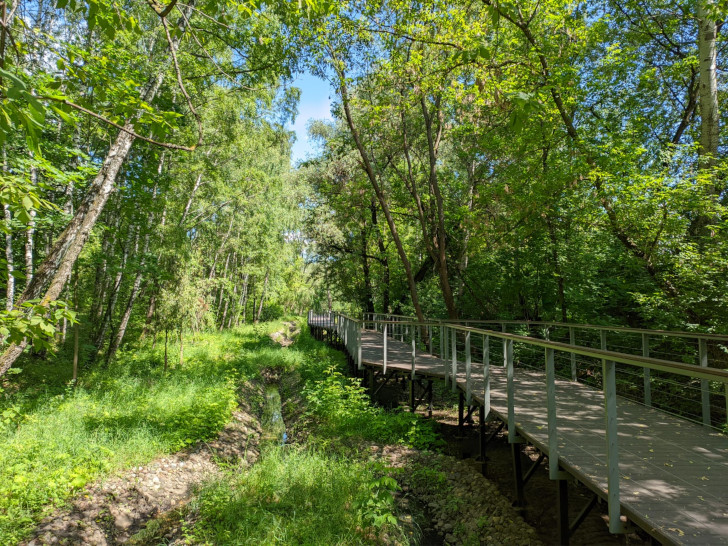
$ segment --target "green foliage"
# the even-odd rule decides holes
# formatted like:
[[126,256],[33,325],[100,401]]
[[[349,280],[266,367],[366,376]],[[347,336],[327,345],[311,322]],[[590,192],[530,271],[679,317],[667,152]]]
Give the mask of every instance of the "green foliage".
[[[223,334],[206,334],[189,347],[189,356],[184,367],[176,367],[163,374],[161,348],[152,350],[148,344],[137,350],[121,353],[112,369],[95,371],[83,378],[77,388],[62,386],[69,376],[58,373],[60,368],[70,369],[70,363],[59,359],[46,368],[56,382],[43,385],[39,378],[47,371],[31,366],[6,382],[7,395],[0,405],[0,543],[14,543],[24,537],[43,513],[62,503],[86,484],[114,470],[145,463],[160,454],[172,452],[215,436],[228,420],[237,402],[237,389],[240,382],[258,375],[262,361],[253,358],[259,350],[268,351],[273,343],[266,334],[280,325],[270,324],[262,328],[247,327]],[[18,386],[35,384],[42,388],[18,390]]]
[[400,544],[407,542],[398,529],[392,493],[398,487],[392,478],[378,476],[365,464],[312,449],[289,447],[270,451],[250,471],[233,475],[205,487],[190,505],[194,526],[187,530],[188,541],[196,543],[231,544],[318,544],[324,545],[381,543]]
[[444,442],[435,431],[433,423],[418,416],[402,411],[389,411],[372,405],[365,388],[361,386],[359,380],[346,377],[334,365],[322,370],[320,360],[315,374],[310,371],[301,371],[308,377],[303,392],[306,403],[305,417],[315,423],[316,434],[323,438],[368,440],[383,443],[406,445],[418,449],[430,449],[442,447]]

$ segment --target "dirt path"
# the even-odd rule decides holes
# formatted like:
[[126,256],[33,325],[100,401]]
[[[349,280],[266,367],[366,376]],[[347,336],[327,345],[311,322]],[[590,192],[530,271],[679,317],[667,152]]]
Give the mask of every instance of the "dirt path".
[[249,384],[240,390],[240,403],[230,422],[213,441],[198,444],[194,448],[157,459],[142,467],[135,467],[118,473],[100,482],[89,485],[71,500],[68,507],[56,511],[41,522],[31,539],[26,544],[30,546],[53,544],[78,544],[101,545],[124,543],[149,520],[184,504],[196,484],[219,474],[218,460],[244,466],[251,466],[259,457],[258,444],[260,436],[260,408],[250,406],[250,400],[260,400],[263,390],[263,384]]

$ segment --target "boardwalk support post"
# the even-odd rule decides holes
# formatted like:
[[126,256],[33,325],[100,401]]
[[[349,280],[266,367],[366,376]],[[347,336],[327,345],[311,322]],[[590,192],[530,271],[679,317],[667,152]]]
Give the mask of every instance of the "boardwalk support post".
[[547,394],[547,406],[549,457],[549,476],[551,480],[559,480],[559,468],[557,413],[556,403],[555,380],[554,349],[550,348],[545,349],[546,372]]
[[515,420],[515,395],[514,374],[513,351],[513,340],[509,339],[504,339],[504,365],[507,370],[507,399],[508,439],[509,443],[516,443],[518,439]]
[[458,388],[457,383],[458,364],[457,357],[457,335],[455,329],[450,329],[451,341],[452,365],[451,374],[452,388],[452,392],[456,392]]
[[620,534],[625,532],[625,527],[620,518],[620,482],[618,440],[618,424],[616,382],[616,362],[607,360],[602,360],[605,401],[606,430],[607,442],[607,469],[609,529],[612,534]]
[[522,471],[522,467],[520,443],[512,443],[511,447],[513,462],[514,479],[515,485],[516,500],[514,504],[515,507],[523,507],[525,503],[524,494],[524,483]]
[[[568,506],[568,483],[566,479],[558,479],[558,520],[559,542],[561,546],[568,546],[570,538],[571,532],[569,521]],[[551,461],[549,463],[551,467]]]
[[363,370],[362,355],[362,332],[360,327],[357,333],[357,366],[358,370]]
[[415,413],[416,408],[415,387],[415,381],[414,377],[409,379],[409,399],[410,413]]
[[[643,381],[644,399],[644,403],[647,407],[651,407],[651,377],[650,368],[644,366],[643,371]],[[649,358],[650,352],[649,338],[648,334],[642,333],[642,356]]]
[[411,333],[411,380],[414,381],[416,372],[416,330],[413,326]]
[[[701,379],[701,395],[702,417],[702,421],[705,426],[711,426],[710,392],[709,387],[709,381],[705,379]],[[708,367],[708,362],[707,341],[701,337],[698,341],[699,357],[699,365],[702,367]]]
[[386,376],[387,368],[387,326],[386,322],[383,326],[383,372]]
[[484,418],[489,418],[491,406],[490,393],[491,386],[490,381],[490,357],[489,344],[490,336],[484,334],[483,339],[483,354],[484,376],[484,410],[485,414]]
[[466,404],[470,407],[472,404],[472,388],[471,367],[472,363],[471,354],[471,332],[467,330],[465,338],[465,356],[466,378]]
[[[572,381],[577,381],[577,370],[576,353],[571,352],[570,356],[571,364],[571,375]],[[576,344],[575,330],[573,327],[569,327],[569,339],[570,345],[575,346]]]
[[458,426],[457,430],[459,436],[463,436],[464,423],[465,417],[464,415],[465,399],[463,392],[459,390],[458,403]]
[[486,452],[487,447],[486,430],[486,415],[485,406],[481,405],[479,408],[479,455],[478,459],[481,465],[481,474],[486,475],[486,470],[487,457]]

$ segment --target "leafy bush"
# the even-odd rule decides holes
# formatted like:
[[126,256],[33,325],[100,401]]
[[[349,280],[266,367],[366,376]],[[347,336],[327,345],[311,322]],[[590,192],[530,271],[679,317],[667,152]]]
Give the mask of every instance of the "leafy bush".
[[307,416],[318,423],[318,433],[330,436],[353,437],[384,443],[397,443],[420,449],[431,449],[443,446],[444,442],[435,431],[433,422],[422,419],[419,415],[398,411],[389,411],[371,405],[365,388],[361,386],[358,379],[347,378],[332,365],[323,373],[323,379],[308,382],[303,390],[307,405]]

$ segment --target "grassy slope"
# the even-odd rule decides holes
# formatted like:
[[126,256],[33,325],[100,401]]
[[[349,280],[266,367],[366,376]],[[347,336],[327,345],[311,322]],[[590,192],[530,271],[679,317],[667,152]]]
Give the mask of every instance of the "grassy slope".
[[26,536],[45,513],[66,500],[86,484],[116,470],[145,463],[158,456],[215,435],[228,420],[235,403],[237,385],[269,368],[301,376],[303,417],[297,425],[307,445],[273,449],[248,473],[233,468],[226,479],[207,485],[191,503],[195,525],[185,531],[191,541],[230,544],[286,543],[313,544],[357,544],[383,540],[389,543],[406,543],[406,533],[396,520],[392,491],[397,487],[383,469],[356,455],[362,440],[425,446],[437,440],[429,424],[406,413],[392,413],[371,407],[362,389],[341,374],[345,363],[342,354],[314,340],[304,331],[293,346],[284,349],[270,340],[268,334],[282,327],[278,322],[221,333],[202,334],[193,344],[188,338],[184,365],[162,373],[163,348],[146,346],[122,353],[110,369],[85,372],[77,390],[66,387],[71,365],[61,355],[54,360],[26,362],[24,372],[13,378],[0,402],[0,411],[5,415],[0,425],[0,544],[11,544]]
[[[314,340],[304,331],[293,346],[270,356],[269,366],[277,367],[285,357],[284,367],[301,376],[302,398],[296,436],[305,439],[305,444],[269,448],[255,467],[248,473],[232,472],[225,478],[209,484],[194,498],[185,514],[186,536],[191,543],[224,544],[315,544],[319,545],[380,543],[403,544],[412,541],[410,524],[400,525],[392,493],[398,488],[395,481],[387,476],[388,470],[362,456],[363,442],[398,443],[426,447],[438,441],[431,424],[407,413],[394,413],[370,406],[368,398],[357,382],[343,377],[344,355]],[[146,544],[162,537],[148,536]]]
[[[0,544],[11,544],[26,536],[42,515],[72,495],[88,482],[116,470],[145,463],[162,454],[176,451],[199,440],[213,437],[227,422],[236,403],[236,386],[240,381],[257,376],[263,364],[277,350],[266,334],[280,328],[280,324],[273,323],[254,327],[244,327],[231,332],[204,334],[187,347],[183,367],[173,366],[165,377],[162,371],[163,346],[152,350],[149,345],[122,353],[109,369],[83,373],[79,387],[74,390],[67,387],[71,364],[61,356],[45,361],[26,359],[22,373],[12,378],[0,396]],[[172,362],[176,362],[177,355],[172,348]]]

